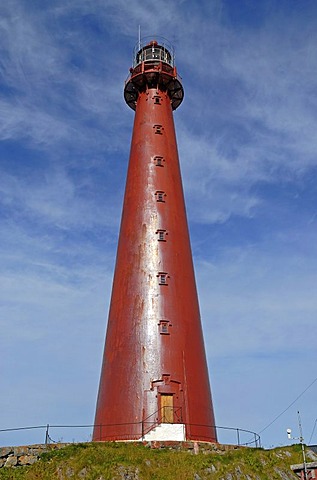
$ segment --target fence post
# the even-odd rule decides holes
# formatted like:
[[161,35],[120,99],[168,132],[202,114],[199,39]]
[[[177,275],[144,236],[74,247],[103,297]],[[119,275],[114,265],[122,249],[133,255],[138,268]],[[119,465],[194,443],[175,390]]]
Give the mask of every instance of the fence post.
[[239,429],[237,429],[237,436],[238,442],[238,446],[240,446],[240,438]]
[[142,412],[142,421],[141,428],[142,432],[141,430],[142,436],[142,441],[144,441],[144,435],[145,427],[144,423],[145,417],[145,410],[143,407]]
[[47,424],[46,429],[45,440],[45,444],[46,446],[49,442],[49,424]]

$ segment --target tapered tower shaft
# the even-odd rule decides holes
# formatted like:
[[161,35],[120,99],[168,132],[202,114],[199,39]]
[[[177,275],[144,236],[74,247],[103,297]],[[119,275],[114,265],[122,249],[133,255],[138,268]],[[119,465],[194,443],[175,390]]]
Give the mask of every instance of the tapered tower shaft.
[[117,255],[94,429],[93,440],[156,439],[174,440],[181,439],[216,441],[216,433],[195,281],[172,111],[182,102],[183,90],[174,66],[170,50],[154,41],[137,51],[134,67],[125,88],[125,100],[135,111],[135,117]]

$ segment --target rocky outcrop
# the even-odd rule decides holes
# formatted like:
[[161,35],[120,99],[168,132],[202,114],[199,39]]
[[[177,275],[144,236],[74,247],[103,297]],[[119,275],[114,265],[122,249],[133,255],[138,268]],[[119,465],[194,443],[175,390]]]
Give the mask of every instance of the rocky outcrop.
[[63,448],[69,444],[63,444],[59,443],[55,444],[42,445],[42,444],[26,446],[4,447],[0,447],[0,468],[5,467],[15,467],[22,466],[31,465],[38,461],[41,454],[48,451],[55,450]]

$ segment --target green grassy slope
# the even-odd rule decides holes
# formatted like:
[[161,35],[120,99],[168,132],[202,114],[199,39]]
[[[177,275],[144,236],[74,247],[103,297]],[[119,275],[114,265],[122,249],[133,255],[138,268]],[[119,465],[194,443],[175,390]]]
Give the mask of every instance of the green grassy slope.
[[290,469],[290,464],[301,463],[301,452],[299,446],[285,447],[269,450],[242,448],[226,451],[213,451],[201,446],[199,453],[195,455],[193,451],[164,448],[153,449],[141,444],[123,443],[88,443],[70,445],[62,449],[43,454],[39,462],[31,466],[12,468],[0,468],[0,480],[78,480],[203,480],[207,479],[216,480],[275,480],[284,480],[297,478]]

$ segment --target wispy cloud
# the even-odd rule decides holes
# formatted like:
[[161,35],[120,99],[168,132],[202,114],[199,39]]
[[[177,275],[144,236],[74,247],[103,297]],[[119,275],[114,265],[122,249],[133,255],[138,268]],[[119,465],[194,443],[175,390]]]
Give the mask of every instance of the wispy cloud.
[[[180,108],[177,119],[180,135],[180,149],[186,187],[189,195],[201,189],[201,201],[198,194],[194,198],[194,202],[203,213],[203,198],[210,206],[209,221],[224,221],[232,214],[249,215],[258,211],[252,207],[262,203],[262,199],[254,193],[253,186],[260,182],[272,183],[296,181],[316,165],[316,147],[314,97],[316,86],[314,75],[316,56],[312,57],[316,40],[311,19],[305,18],[297,23],[291,10],[288,15],[284,12],[276,19],[269,16],[260,28],[240,31],[238,35],[226,25],[213,24],[196,50],[190,35],[184,40],[185,48],[181,50],[181,66],[189,64],[192,70],[186,73],[185,102]],[[185,54],[195,48],[195,61]],[[204,214],[200,216],[194,211],[193,218],[206,221]],[[208,179],[214,180],[208,189]],[[196,28],[194,16],[192,28]],[[218,203],[223,207],[219,212]]]
[[307,331],[314,330],[317,303],[314,294],[314,286],[316,282],[316,263],[313,258],[294,253],[291,257],[288,252],[283,255],[281,244],[278,252],[278,245],[272,248],[276,240],[271,238],[270,250],[266,250],[265,246],[258,246],[240,249],[227,250],[225,258],[219,259],[214,263],[206,262],[198,264],[198,275],[206,327],[207,341],[211,343],[210,352],[212,356],[230,356],[243,355],[247,357],[253,355],[267,355],[273,352],[293,354],[292,353],[313,349],[313,345],[307,345]]
[[[17,1],[15,15],[11,4],[5,8],[6,13],[3,17],[0,26],[3,34],[5,54],[1,63],[1,73],[3,80],[4,97],[1,103],[4,121],[0,129],[0,138],[5,139],[24,139],[31,147],[46,148],[54,145],[54,149],[60,152],[60,147],[84,149],[88,153],[92,144],[98,151],[119,149],[122,142],[122,135],[117,135],[117,140],[110,143],[114,126],[122,124],[121,118],[124,107],[120,92],[117,88],[117,84],[122,81],[122,70],[111,67],[104,56],[96,69],[96,62],[100,62],[102,58],[91,58],[91,44],[87,44],[86,38],[80,36],[78,29],[71,25],[74,38],[68,38],[67,30],[62,38],[58,26],[58,16],[54,22],[49,23],[51,11],[24,9]],[[107,78],[107,88],[105,88],[105,78]],[[81,65],[77,62],[86,62]]]

